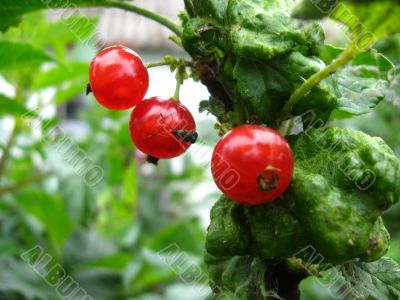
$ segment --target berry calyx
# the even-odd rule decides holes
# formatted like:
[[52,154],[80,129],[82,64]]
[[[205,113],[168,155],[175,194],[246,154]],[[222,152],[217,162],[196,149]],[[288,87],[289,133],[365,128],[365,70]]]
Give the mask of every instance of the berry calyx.
[[99,52],[92,61],[90,67],[90,85],[86,91],[92,91],[97,101],[103,106],[112,110],[122,110],[131,108],[142,101],[148,89],[149,83],[149,77],[147,69],[136,52],[124,46],[112,46]]

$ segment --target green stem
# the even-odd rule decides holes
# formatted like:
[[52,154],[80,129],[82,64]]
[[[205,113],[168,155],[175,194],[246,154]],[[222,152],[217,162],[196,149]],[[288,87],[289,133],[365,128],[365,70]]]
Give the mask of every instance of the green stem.
[[11,184],[7,186],[0,187],[0,195],[13,192],[27,185],[40,182],[41,181],[50,175],[50,173],[45,173],[43,174],[37,175],[30,177],[24,179],[13,184]]
[[163,25],[180,37],[182,34],[182,28],[171,20],[166,17],[162,16],[158,14],[143,8],[137,6],[127,2],[125,2],[109,0],[110,1],[105,1],[105,3],[101,6],[110,7],[114,7],[130,11],[148,18],[157,22]]
[[[146,67],[149,68],[157,67],[162,66],[169,66],[173,63],[165,61],[160,61],[162,62],[158,62],[150,63],[146,64]],[[184,61],[185,65],[189,67],[193,67],[193,63],[189,61]]]
[[361,51],[356,47],[355,42],[351,42],[345,50],[341,54],[341,55],[330,64],[320,71],[314,74],[308,79],[298,88],[294,92],[291,96],[289,100],[284,107],[281,115],[283,120],[291,114],[292,110],[300,100],[307,96],[313,87],[319,84],[323,80],[333,74],[350,61]]
[[173,98],[175,101],[179,103],[180,101],[179,94],[180,96],[180,88],[183,82],[183,81],[179,75],[177,76],[175,92]]
[[179,98],[180,93],[180,89],[186,77],[185,75],[186,67],[186,66],[183,60],[182,60],[180,65],[177,67],[176,72],[175,79],[176,77],[176,85],[175,92],[173,98],[175,101],[179,103],[180,101],[180,96]]
[[146,64],[146,67],[149,68],[157,67],[162,66],[169,66],[170,64],[169,62],[163,61],[162,62],[158,62],[150,63]]
[[17,136],[19,132],[19,125],[17,121],[18,120],[15,120],[15,124],[13,129],[7,142],[5,146],[4,147],[3,154],[0,160],[0,178],[1,178],[4,172],[6,167],[7,161],[10,155],[10,151],[14,144]]

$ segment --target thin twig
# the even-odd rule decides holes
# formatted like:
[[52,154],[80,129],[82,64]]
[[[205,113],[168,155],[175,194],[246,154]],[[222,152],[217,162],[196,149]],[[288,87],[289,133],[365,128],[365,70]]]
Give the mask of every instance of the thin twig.
[[40,174],[35,176],[29,177],[15,183],[1,187],[0,188],[0,195],[13,192],[27,185],[40,182],[44,179],[48,177],[50,175],[50,171],[46,173]]
[[148,18],[153,20],[161,24],[169,29],[173,32],[178,36],[180,37],[182,34],[182,28],[177,24],[168,18],[164,16],[160,15],[156,13],[129,3],[125,1],[124,2],[120,1],[109,0],[109,1],[104,2],[106,3],[101,5],[101,6],[110,7],[114,7],[130,11]]
[[7,142],[4,147],[3,154],[0,160],[0,178],[2,177],[5,170],[8,159],[10,155],[10,151],[14,144],[19,131],[19,127],[17,123],[16,122]]

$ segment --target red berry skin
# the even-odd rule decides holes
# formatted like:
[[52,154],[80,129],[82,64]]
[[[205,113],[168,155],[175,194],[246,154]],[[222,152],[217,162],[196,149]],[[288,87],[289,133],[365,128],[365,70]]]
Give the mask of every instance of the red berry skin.
[[123,46],[112,46],[99,52],[91,62],[89,76],[91,89],[97,101],[103,106],[112,110],[124,110],[132,107],[142,101],[148,89],[149,83],[149,77],[147,69],[138,55],[132,50]]
[[139,103],[132,112],[129,126],[130,130],[130,134],[133,142],[137,148],[146,154],[159,159],[166,159],[178,156],[184,152],[190,147],[191,143],[184,141],[173,133],[179,130],[184,130],[195,133],[196,129],[196,125],[193,117],[189,110],[184,106],[171,99],[165,99],[154,97],[146,100]]
[[294,167],[294,158],[290,147],[284,137],[274,130],[260,125],[240,125],[229,132],[221,138],[215,147],[212,155],[211,168],[214,180],[220,190],[229,198],[241,204],[248,205],[258,205],[272,201],[281,195],[288,187],[292,179]]

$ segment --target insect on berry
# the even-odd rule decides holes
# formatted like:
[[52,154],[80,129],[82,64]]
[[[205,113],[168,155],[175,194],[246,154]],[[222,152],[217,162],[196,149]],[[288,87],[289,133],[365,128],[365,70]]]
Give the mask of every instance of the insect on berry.
[[130,134],[133,142],[137,148],[152,158],[154,163],[154,158],[159,159],[164,159],[176,157],[185,152],[197,139],[196,125],[192,115],[186,107],[172,99],[165,99],[156,97],[145,100],[139,103],[132,112],[129,126],[130,130]]
[[87,89],[87,93],[92,92],[99,103],[106,108],[113,110],[122,110],[131,108],[142,101],[148,89],[149,83],[149,76],[147,70],[140,57],[132,50],[123,46],[112,46],[99,52],[92,61],[90,67],[90,83]]
[[294,158],[290,147],[284,137],[274,130],[260,125],[242,125],[233,129],[220,139],[213,151],[211,166],[213,178],[219,189],[229,198],[239,203],[249,205],[257,205],[272,201],[281,195],[288,187],[292,178],[294,167]]

